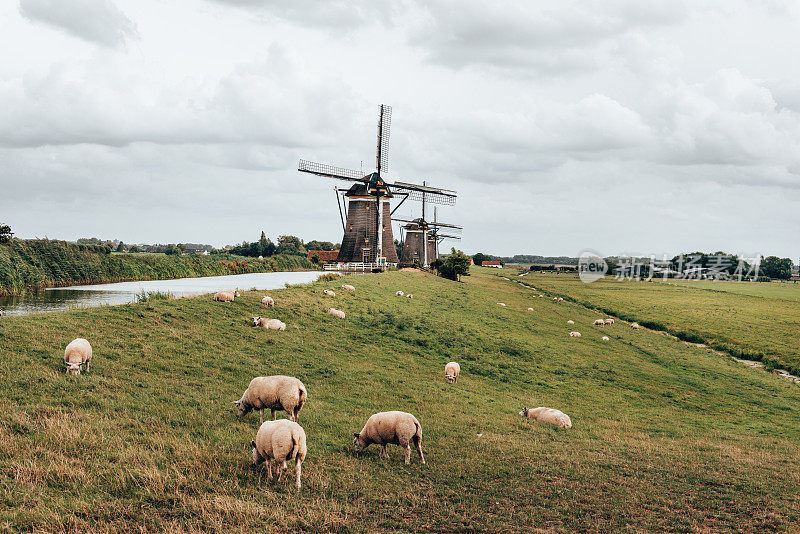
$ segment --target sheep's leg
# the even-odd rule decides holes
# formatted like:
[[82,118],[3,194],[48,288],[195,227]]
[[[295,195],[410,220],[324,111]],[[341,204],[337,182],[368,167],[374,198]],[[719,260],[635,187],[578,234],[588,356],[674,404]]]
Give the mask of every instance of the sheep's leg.
[[[279,472],[277,482],[279,483],[282,481],[287,470],[287,464],[285,460],[284,460],[278,469]],[[278,463],[276,459],[276,464]]]
[[386,448],[386,444],[385,443],[380,446],[382,447],[380,457],[384,458],[388,460],[390,458]]
[[301,489],[301,480],[302,460],[298,459],[296,461],[296,487],[298,490]]
[[276,420],[276,411],[273,407],[273,409],[271,409],[272,419],[273,421]]
[[294,415],[294,408],[295,407],[282,405],[284,410],[287,414],[290,420],[296,422],[296,419]]
[[273,475],[272,466],[272,462],[270,459],[266,459],[268,475],[268,480],[272,480]]
[[263,418],[264,410],[262,407],[259,411],[260,415],[260,424],[263,424]]
[[87,360],[85,366],[85,373],[89,374],[88,373],[89,369],[89,364],[90,362],[91,361]]
[[293,421],[296,422],[298,421],[299,415],[301,408],[300,406],[296,406],[293,411]]
[[415,436],[414,440],[415,446],[419,454],[420,458],[422,464],[425,464],[425,461],[422,449],[421,441],[421,437],[419,437]]
[[411,448],[410,443],[407,443],[405,447],[405,464],[408,465],[410,464],[411,450]]

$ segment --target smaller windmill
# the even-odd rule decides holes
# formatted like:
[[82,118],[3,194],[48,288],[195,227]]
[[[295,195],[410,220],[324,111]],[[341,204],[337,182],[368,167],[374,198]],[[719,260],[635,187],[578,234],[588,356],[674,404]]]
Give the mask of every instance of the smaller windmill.
[[[445,239],[460,239],[461,226],[437,221],[436,207],[434,207],[434,222],[427,221],[425,217],[426,199],[426,193],[422,193],[422,217],[414,219],[406,219],[394,218],[397,222],[407,223],[401,227],[405,230],[405,236],[403,242],[403,248],[400,259],[400,265],[412,265],[417,262],[424,267],[428,267],[429,263],[439,257],[438,248],[439,243]],[[448,234],[442,233],[442,229],[452,232]]]

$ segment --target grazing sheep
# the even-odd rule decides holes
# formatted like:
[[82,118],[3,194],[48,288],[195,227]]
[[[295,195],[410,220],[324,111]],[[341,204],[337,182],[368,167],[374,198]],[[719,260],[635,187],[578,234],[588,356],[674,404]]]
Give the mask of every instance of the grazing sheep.
[[404,292],[402,291],[398,291],[394,294],[397,296],[404,296]]
[[575,324],[573,320],[569,320],[568,319],[567,324]]
[[406,298],[411,299],[413,299],[413,295],[412,294],[408,294],[407,293]]
[[545,407],[538,407],[533,409],[523,408],[519,415],[542,422],[551,424],[561,428],[568,429],[572,427],[571,418],[559,410]]
[[425,464],[421,443],[422,437],[422,429],[420,423],[412,414],[399,411],[390,411],[375,414],[370,417],[360,433],[355,433],[354,446],[356,451],[360,451],[373,443],[381,445],[382,449],[379,456],[390,459],[385,446],[390,443],[399,445],[405,449],[405,465],[410,464],[412,440],[419,454],[422,464]]
[[534,308],[530,307],[526,309],[529,311],[534,311]]
[[256,438],[252,443],[252,448],[253,465],[257,466],[266,461],[268,469],[268,479],[272,480],[272,468],[271,459],[275,461],[278,478],[276,482],[280,483],[287,470],[287,460],[295,460],[296,489],[301,489],[301,466],[307,455],[306,433],[299,424],[289,420],[283,419],[281,420],[263,422],[259,428]]
[[240,400],[232,402],[236,405],[238,415],[243,416],[255,409],[260,410],[260,421],[263,422],[263,410],[268,407],[272,413],[272,419],[275,420],[276,411],[282,410],[289,414],[290,419],[296,422],[307,397],[306,388],[300,380],[294,377],[279,375],[257,377],[252,380]]
[[606,318],[604,321],[606,325],[613,325],[614,323],[614,319],[612,318]]
[[355,287],[351,285],[347,284],[343,284],[341,287],[346,290],[352,292],[356,291],[355,290]]
[[333,308],[329,308],[327,312],[341,319],[345,319],[345,312]]
[[608,336],[604,336],[600,339],[603,341],[608,341],[611,339]]
[[558,301],[561,302],[565,300],[561,297],[558,297]]
[[594,321],[593,325],[596,326],[605,326],[606,322],[602,319],[598,319]]
[[458,378],[460,374],[460,365],[456,362],[448,362],[445,367],[445,376],[446,380],[450,383],[457,382]]
[[269,296],[265,296],[261,299],[261,303],[266,305],[270,307],[274,307],[275,303],[273,298]]
[[574,331],[569,333],[570,337],[581,337],[581,336],[580,332]]
[[630,324],[631,328],[635,329],[639,329],[641,328],[639,324],[636,322],[634,322]]
[[542,298],[545,296],[541,294],[540,295],[539,293],[538,298]]
[[506,307],[506,304],[504,303],[497,303],[498,305],[502,307]]
[[558,301],[558,297],[553,297],[553,300],[557,302]]
[[262,327],[266,329],[279,330],[286,330],[286,324],[281,321],[277,319],[271,319],[259,317],[253,317],[253,326],[258,326]]
[[325,289],[324,291],[323,289],[323,294],[329,296],[335,297],[335,292],[331,290],[327,289]]
[[92,358],[92,350],[91,346],[87,340],[83,338],[77,338],[70,342],[66,347],[64,355],[64,360],[66,368],[64,372],[74,375],[81,375],[81,365],[85,365],[85,373],[89,371],[89,364]]
[[213,301],[225,302],[229,302],[234,301],[235,298],[241,296],[238,291],[221,291],[216,293],[213,297]]

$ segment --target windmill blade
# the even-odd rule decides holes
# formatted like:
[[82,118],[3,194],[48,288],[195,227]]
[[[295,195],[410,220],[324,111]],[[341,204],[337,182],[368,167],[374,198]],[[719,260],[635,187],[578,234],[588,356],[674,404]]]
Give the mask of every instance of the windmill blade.
[[441,234],[438,233],[434,234],[436,237],[444,239],[444,238],[451,239],[460,240],[461,238],[462,237],[453,235],[445,234]]
[[424,196],[424,201],[436,204],[449,205],[451,206],[455,204],[457,196],[456,191],[432,187],[424,185],[413,184],[402,182],[395,182],[392,184],[388,184],[390,187],[409,192],[409,199],[417,201],[422,201]]
[[[454,232],[459,232],[463,230],[463,227],[447,223],[425,221],[428,225],[428,226],[432,227],[432,231],[438,231],[439,227],[443,228],[447,228]],[[418,223],[420,219],[407,219],[403,218],[393,217],[392,219],[395,221],[409,223]]]
[[449,228],[455,230],[463,230],[462,226],[446,223],[438,222],[434,221],[429,223],[431,226]]
[[392,108],[382,104],[380,107],[380,111],[378,124],[377,147],[377,160],[376,162],[378,173],[379,174],[388,170],[388,155]]
[[334,166],[301,159],[298,166],[298,171],[314,174],[320,176],[333,178],[348,181],[369,182],[360,171],[342,168]]

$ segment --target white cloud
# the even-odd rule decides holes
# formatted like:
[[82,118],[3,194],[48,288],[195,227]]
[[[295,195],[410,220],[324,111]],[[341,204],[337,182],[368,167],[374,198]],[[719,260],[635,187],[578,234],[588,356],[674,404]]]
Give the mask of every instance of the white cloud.
[[127,41],[138,39],[136,25],[110,0],[20,0],[19,11],[26,18],[33,22],[43,23],[86,41],[93,42],[111,48],[117,48],[124,47]]

